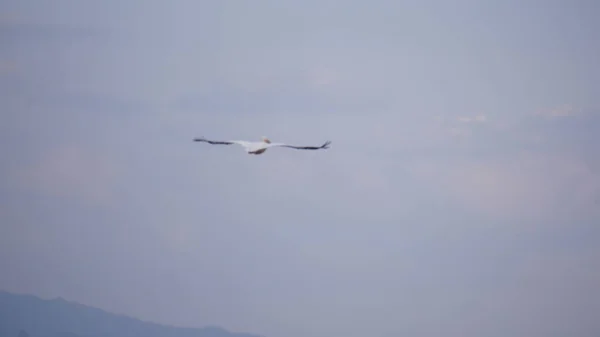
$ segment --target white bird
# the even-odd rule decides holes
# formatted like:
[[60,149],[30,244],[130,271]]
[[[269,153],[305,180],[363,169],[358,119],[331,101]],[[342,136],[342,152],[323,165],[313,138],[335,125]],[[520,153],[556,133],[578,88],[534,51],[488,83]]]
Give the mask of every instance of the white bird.
[[326,142],[320,146],[295,146],[282,143],[272,143],[267,137],[261,137],[262,141],[258,142],[246,141],[239,141],[235,140],[229,141],[214,141],[205,139],[204,137],[194,138],[194,141],[201,142],[205,142],[214,145],[230,145],[234,144],[241,145],[245,150],[249,154],[259,155],[265,152],[268,148],[275,147],[282,147],[305,150],[314,150],[325,149],[329,148],[330,141]]

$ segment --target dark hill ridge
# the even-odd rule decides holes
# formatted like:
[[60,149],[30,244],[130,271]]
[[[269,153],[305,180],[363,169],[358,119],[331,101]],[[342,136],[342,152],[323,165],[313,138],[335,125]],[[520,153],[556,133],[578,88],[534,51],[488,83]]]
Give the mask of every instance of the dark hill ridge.
[[127,316],[110,313],[100,309],[68,301],[61,298],[46,300],[30,295],[13,294],[8,292],[0,291],[0,337],[16,337],[25,333],[31,337],[188,337],[262,337],[257,335],[230,332],[218,327],[192,328],[183,328],[147,322]]

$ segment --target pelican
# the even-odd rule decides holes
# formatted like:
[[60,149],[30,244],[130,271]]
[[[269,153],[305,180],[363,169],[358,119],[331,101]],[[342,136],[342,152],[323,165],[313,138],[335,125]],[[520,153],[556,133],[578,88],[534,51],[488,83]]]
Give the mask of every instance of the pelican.
[[263,141],[240,141],[236,140],[226,141],[220,141],[208,140],[203,137],[194,138],[194,141],[199,142],[205,142],[214,145],[230,145],[234,144],[241,145],[248,154],[259,155],[264,153],[268,148],[275,147],[281,147],[297,149],[304,150],[314,150],[325,149],[329,148],[330,141],[326,142],[320,146],[297,146],[281,143],[272,143],[268,138],[263,136],[261,139]]

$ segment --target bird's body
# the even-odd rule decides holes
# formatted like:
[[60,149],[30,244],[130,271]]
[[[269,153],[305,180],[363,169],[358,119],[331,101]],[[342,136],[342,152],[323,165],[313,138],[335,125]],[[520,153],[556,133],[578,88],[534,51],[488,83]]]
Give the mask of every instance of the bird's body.
[[201,142],[205,142],[214,145],[231,145],[236,144],[242,146],[248,154],[252,154],[257,155],[263,154],[267,149],[274,147],[283,147],[297,149],[309,150],[328,149],[330,142],[328,141],[320,146],[295,146],[282,143],[272,143],[267,137],[262,137],[262,141],[259,142],[234,140],[230,141],[216,141],[208,140],[202,137],[198,138],[195,138],[194,141]]

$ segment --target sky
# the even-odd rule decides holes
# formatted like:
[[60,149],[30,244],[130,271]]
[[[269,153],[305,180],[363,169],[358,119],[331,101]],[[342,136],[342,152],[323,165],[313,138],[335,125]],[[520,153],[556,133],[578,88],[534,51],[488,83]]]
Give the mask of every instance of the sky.
[[[520,0],[492,1],[304,1],[6,0],[0,7],[0,289],[50,298],[59,297],[154,322],[195,327],[210,325],[272,337],[395,337],[597,336],[600,331],[600,265],[600,78],[600,5],[593,1]],[[259,156],[249,156],[240,148],[191,142],[197,136],[220,140],[269,138],[273,141],[312,146],[333,141],[327,151],[272,149]]]

